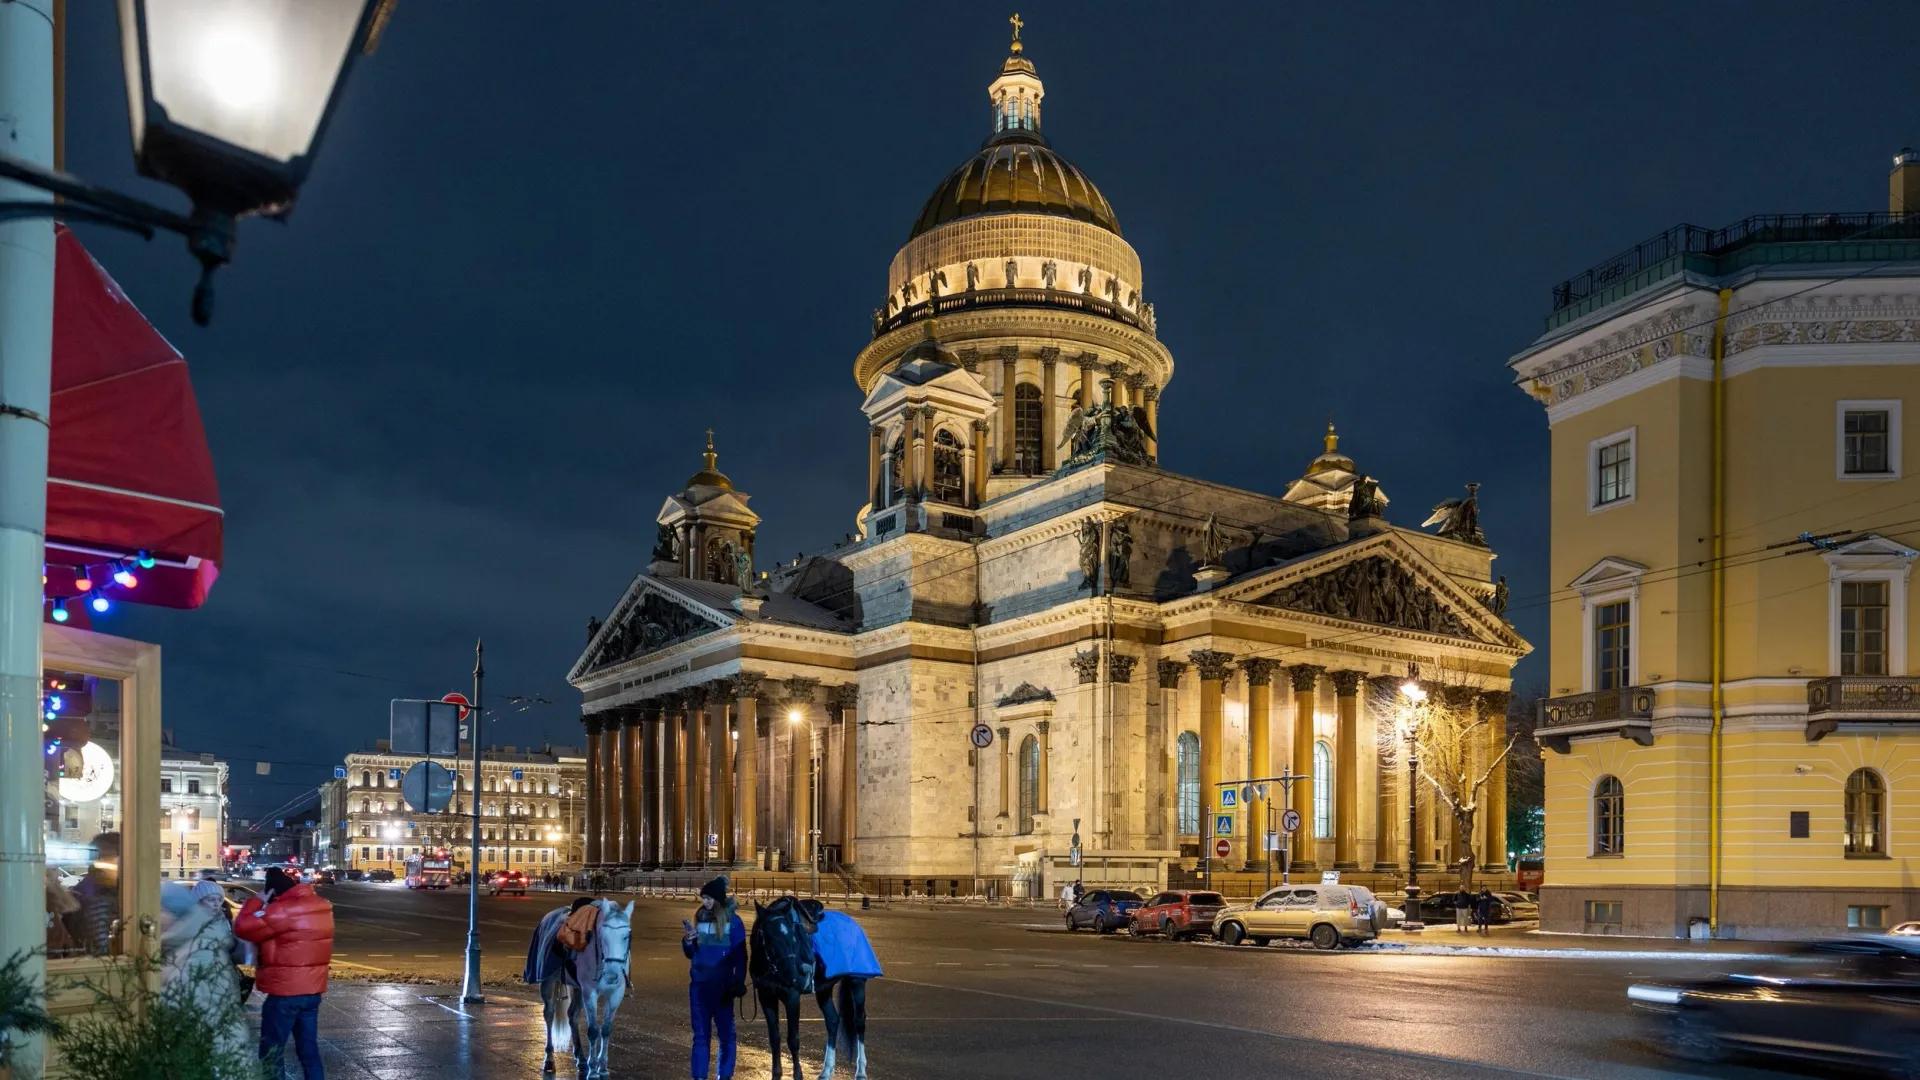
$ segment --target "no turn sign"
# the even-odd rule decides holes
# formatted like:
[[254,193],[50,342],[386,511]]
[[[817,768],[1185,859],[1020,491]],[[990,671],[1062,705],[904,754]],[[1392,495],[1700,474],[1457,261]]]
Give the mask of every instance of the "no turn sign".
[[1225,838],[1220,838],[1215,841],[1214,848],[1215,855],[1220,858],[1225,858],[1229,856],[1231,849],[1231,845],[1229,840]]
[[984,723],[978,723],[971,728],[970,739],[973,746],[979,749],[985,749],[991,745],[994,737],[991,727]]
[[1287,809],[1281,817],[1281,824],[1283,832],[1292,833],[1299,831],[1302,821],[1301,816],[1297,810]]

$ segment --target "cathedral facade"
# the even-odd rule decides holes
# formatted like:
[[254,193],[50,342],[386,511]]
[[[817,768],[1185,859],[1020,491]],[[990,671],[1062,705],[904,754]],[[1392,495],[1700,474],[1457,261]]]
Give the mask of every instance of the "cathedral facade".
[[[1471,497],[1456,501],[1438,536],[1388,523],[1385,496],[1326,433],[1324,451],[1278,496],[1238,490],[1159,468],[1160,398],[1174,374],[1134,252],[1104,196],[1042,134],[1044,86],[1017,37],[989,91],[991,136],[935,189],[888,269],[886,297],[852,366],[869,441],[867,495],[857,535],[829,550],[756,572],[755,515],[708,445],[704,467],[662,505],[653,557],[590,635],[569,679],[582,693],[589,754],[588,864],[634,870],[700,865],[833,868],[868,879],[1048,890],[1061,877],[1161,885],[1172,867],[1238,871],[1267,865],[1264,836],[1299,816],[1286,853],[1295,869],[1396,876],[1410,855],[1422,865],[1447,863],[1460,839],[1426,796],[1409,812],[1391,762],[1392,698],[1412,666],[1454,678],[1447,692],[1503,722],[1511,667],[1529,648],[1506,621]],[[1485,808],[1473,848],[1488,867],[1505,868],[1504,810]]]

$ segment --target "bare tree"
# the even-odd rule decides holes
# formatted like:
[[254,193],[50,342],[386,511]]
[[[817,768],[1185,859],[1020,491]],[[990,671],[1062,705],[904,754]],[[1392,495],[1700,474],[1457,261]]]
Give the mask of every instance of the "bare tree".
[[1471,888],[1479,853],[1474,842],[1476,821],[1483,808],[1486,791],[1520,736],[1516,733],[1495,744],[1495,724],[1497,700],[1483,697],[1483,688],[1468,677],[1441,678],[1431,682],[1411,680],[1402,687],[1389,689],[1395,701],[1381,704],[1398,719],[1395,725],[1382,728],[1381,752],[1396,760],[1395,774],[1404,773],[1409,734],[1418,759],[1416,783],[1432,794],[1436,810],[1444,809],[1454,819],[1458,856],[1453,865],[1461,888]]

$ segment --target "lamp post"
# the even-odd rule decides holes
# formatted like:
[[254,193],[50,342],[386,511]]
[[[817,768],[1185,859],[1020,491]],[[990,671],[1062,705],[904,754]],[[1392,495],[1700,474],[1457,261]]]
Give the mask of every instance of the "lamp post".
[[1405,889],[1406,909],[1402,930],[1409,932],[1421,932],[1425,927],[1420,915],[1420,888],[1418,883],[1417,788],[1418,766],[1418,713],[1428,694],[1418,683],[1416,670],[1400,688],[1405,701],[1401,713],[1401,725],[1407,746],[1408,883]]
[[798,708],[789,710],[789,721],[795,725],[806,724],[809,743],[807,750],[809,766],[809,779],[812,789],[809,802],[811,822],[807,832],[812,894],[817,896],[819,892],[819,877],[821,857],[819,839],[821,835],[820,827],[823,810],[821,803],[824,787],[820,781],[819,772],[822,763],[816,751],[813,725]]
[[[9,717],[0,727],[0,956],[26,955],[20,975],[33,985],[44,977],[44,785],[40,726],[23,722],[40,677],[43,590],[37,580],[44,554],[53,323],[54,219],[102,224],[150,237],[157,229],[180,234],[203,268],[192,311],[201,324],[212,317],[211,272],[231,258],[237,220],[251,214],[284,215],[297,199],[356,54],[371,51],[392,10],[392,0],[311,0],[243,4],[188,0],[123,0],[119,5],[134,154],[140,172],[179,188],[192,204],[184,213],[109,190],[55,169],[54,39],[48,3],[0,3],[0,243],[0,565],[0,687]],[[16,1041],[15,1059],[37,1063],[41,1050],[37,1037]]]

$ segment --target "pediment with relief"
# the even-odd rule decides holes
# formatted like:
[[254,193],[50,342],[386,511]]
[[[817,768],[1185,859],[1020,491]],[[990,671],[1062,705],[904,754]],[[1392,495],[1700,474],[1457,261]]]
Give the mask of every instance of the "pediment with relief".
[[582,674],[627,661],[680,642],[725,628],[728,624],[704,614],[654,589],[643,587],[605,625],[597,630],[577,671]]
[[1326,572],[1299,580],[1254,601],[1258,605],[1283,608],[1406,630],[1465,638],[1479,637],[1457,613],[1402,564],[1384,556],[1375,555],[1337,565]]

